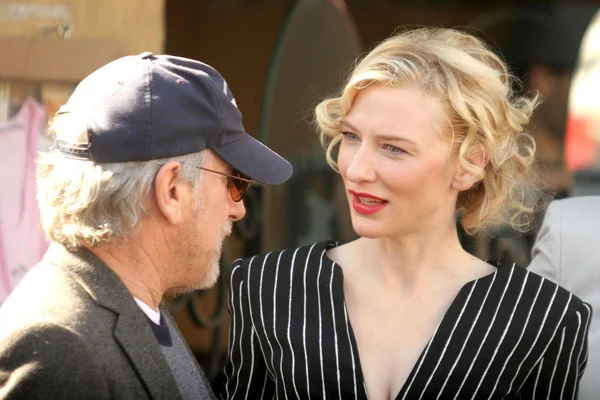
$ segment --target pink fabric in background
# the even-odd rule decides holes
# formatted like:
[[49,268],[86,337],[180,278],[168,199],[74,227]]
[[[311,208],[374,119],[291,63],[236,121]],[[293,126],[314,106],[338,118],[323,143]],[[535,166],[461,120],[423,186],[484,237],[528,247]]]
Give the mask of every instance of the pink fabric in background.
[[45,121],[45,109],[33,99],[27,99],[16,115],[8,121],[0,122],[0,306],[12,290],[30,268],[40,261],[48,246],[41,228],[39,211],[36,199],[35,176],[35,164],[38,148],[38,143],[42,130],[42,125]]

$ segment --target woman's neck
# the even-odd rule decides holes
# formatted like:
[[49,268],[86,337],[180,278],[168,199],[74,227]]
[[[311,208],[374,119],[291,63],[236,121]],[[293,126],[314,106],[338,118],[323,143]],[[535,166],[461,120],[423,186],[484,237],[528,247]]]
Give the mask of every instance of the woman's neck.
[[359,273],[374,284],[378,283],[385,286],[393,286],[401,292],[410,293],[418,287],[443,285],[450,280],[466,281],[480,277],[490,272],[482,261],[465,251],[460,244],[456,229],[448,229],[445,233],[440,230],[427,236],[411,235],[373,239],[361,238],[349,244],[346,255],[342,255],[339,261],[346,271],[346,266],[352,269],[351,273]]

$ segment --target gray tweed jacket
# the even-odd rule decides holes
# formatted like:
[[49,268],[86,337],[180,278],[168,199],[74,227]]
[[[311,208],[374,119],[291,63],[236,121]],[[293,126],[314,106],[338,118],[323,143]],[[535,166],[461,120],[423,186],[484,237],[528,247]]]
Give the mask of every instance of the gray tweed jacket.
[[[147,319],[119,278],[87,249],[73,254],[58,244],[52,244],[43,260],[29,272],[0,309],[0,399],[177,399],[181,398],[175,381]],[[161,305],[161,313],[167,318],[171,318],[167,310]],[[200,367],[196,365],[200,378],[206,381]],[[207,398],[213,398],[213,394],[207,391]]]

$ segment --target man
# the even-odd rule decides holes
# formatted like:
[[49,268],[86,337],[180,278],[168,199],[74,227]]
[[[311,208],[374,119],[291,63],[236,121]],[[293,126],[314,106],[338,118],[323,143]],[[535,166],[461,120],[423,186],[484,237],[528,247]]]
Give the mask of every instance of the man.
[[514,35],[505,53],[506,58],[525,85],[525,90],[531,90],[540,93],[543,100],[535,110],[530,121],[529,130],[536,142],[536,158],[541,178],[555,193],[555,198],[563,198],[567,196],[571,188],[573,177],[571,172],[567,170],[565,163],[565,142],[568,114],[568,104],[571,82],[582,38],[598,6],[594,4],[586,4],[556,3],[522,8],[518,14],[514,16]]
[[286,181],[292,173],[291,165],[245,132],[234,98],[221,75],[214,68],[194,60],[146,53],[114,60],[83,80],[49,126],[56,140],[55,149],[39,158],[38,193],[44,231],[53,242],[44,258],[21,282],[0,310],[0,398],[188,399],[214,398],[209,385],[165,307],[161,303],[162,295],[209,287],[217,281],[222,240],[230,233],[231,223],[245,216],[242,194],[252,180],[274,185]]
[[[600,256],[598,249],[600,242],[595,232],[600,223],[600,196],[588,196],[554,201],[549,206],[532,252],[532,262],[527,269],[545,277],[564,287],[591,305],[594,310],[600,310]],[[596,400],[600,391],[600,324],[597,317],[592,319],[589,329],[589,357],[586,371],[580,382],[579,400]]]

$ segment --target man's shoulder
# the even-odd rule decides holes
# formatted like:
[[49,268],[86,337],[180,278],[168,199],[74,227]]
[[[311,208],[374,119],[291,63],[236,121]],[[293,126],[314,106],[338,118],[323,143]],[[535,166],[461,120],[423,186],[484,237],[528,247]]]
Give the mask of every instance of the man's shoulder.
[[573,207],[588,206],[592,206],[596,207],[600,206],[600,196],[576,196],[562,199],[554,200],[551,204],[557,203],[564,207]]
[[557,200],[550,203],[548,210],[548,214],[555,214],[559,213],[563,215],[563,223],[566,219],[580,216],[584,218],[593,218],[595,217],[600,218],[600,196],[580,196]]
[[9,383],[5,385],[0,384],[0,398],[3,394],[10,398],[55,399],[62,398],[109,398],[109,389],[101,367],[95,360],[98,350],[81,335],[65,327],[52,322],[42,320],[24,324],[0,338],[0,382]]
[[60,267],[42,261],[30,270],[0,308],[0,359],[6,370],[10,370],[8,363],[16,365],[38,364],[46,368],[55,366],[63,359],[73,368],[75,362],[87,359],[81,355],[90,355],[88,346],[80,327],[85,326],[87,319],[82,317],[85,308],[65,275],[60,273]]
[[538,234],[537,246],[543,245],[548,246],[553,240],[557,246],[563,246],[567,244],[576,248],[581,248],[583,247],[592,251],[595,240],[594,232],[600,227],[600,196],[583,196],[551,201],[546,211],[543,223]]
[[17,286],[0,308],[0,318],[3,322],[0,327],[0,337],[4,337],[18,331],[29,329],[37,329],[36,326],[45,326],[49,324],[64,327],[75,332],[83,332],[88,329],[90,320],[103,320],[102,314],[111,314],[106,310],[98,307],[86,291],[74,280],[60,266],[42,261],[31,269]]
[[68,328],[60,325],[52,321],[41,319],[35,321],[31,320],[25,321],[16,328],[3,332],[0,342],[0,354],[7,349],[13,349],[12,352],[26,352],[23,354],[36,354],[52,358],[52,354],[59,353],[70,353],[69,348],[75,349],[79,343],[83,344],[80,335]]

